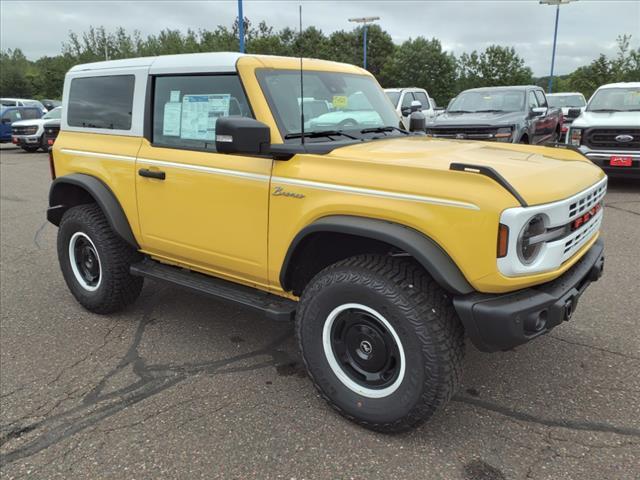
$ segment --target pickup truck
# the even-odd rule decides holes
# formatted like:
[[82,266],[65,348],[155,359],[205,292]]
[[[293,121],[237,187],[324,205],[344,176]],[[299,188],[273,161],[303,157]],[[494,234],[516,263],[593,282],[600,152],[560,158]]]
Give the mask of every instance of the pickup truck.
[[585,111],[571,124],[567,142],[577,148],[592,161],[599,166],[610,176],[640,179],[640,82],[628,82],[604,85],[598,88],[590,99]]
[[409,129],[409,116],[415,111],[421,111],[427,119],[433,118],[437,115],[435,102],[433,100],[425,89],[412,87],[413,88],[389,88],[385,89],[385,93],[392,103],[397,112],[401,118],[402,123],[405,128]]
[[583,94],[578,92],[560,92],[547,95],[549,106],[562,109],[563,116],[563,123],[561,132],[563,141],[566,141],[569,128],[572,122],[585,110],[587,102]]
[[436,138],[445,138],[496,141],[511,143],[538,144],[557,142],[561,136],[563,117],[560,109],[549,107],[544,91],[538,86],[511,86],[470,89],[462,92],[450,103],[446,111],[432,120],[427,127],[427,133]]

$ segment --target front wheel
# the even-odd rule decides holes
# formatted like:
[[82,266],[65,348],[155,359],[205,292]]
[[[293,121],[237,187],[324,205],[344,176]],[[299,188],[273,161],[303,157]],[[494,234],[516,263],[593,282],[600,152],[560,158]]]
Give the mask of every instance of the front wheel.
[[463,330],[448,296],[419,265],[409,259],[375,255],[365,255],[351,258],[326,268],[313,279],[303,293],[298,310],[296,327],[299,345],[310,376],[322,396],[341,414],[360,425],[382,432],[396,432],[406,430],[426,420],[447,403],[458,387],[461,377],[464,349]]
[[65,212],[59,226],[57,244],[59,263],[65,280],[71,292],[80,304],[88,310],[100,314],[111,313],[122,309],[137,299],[143,286],[143,278],[132,276],[129,272],[130,265],[140,259],[140,254],[112,231],[100,208],[94,203],[73,207]]

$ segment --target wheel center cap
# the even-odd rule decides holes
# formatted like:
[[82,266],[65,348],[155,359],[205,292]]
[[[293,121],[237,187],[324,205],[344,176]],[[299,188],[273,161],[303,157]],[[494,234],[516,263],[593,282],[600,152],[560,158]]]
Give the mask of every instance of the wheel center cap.
[[364,340],[360,342],[360,346],[359,347],[362,352],[366,355],[370,355],[373,349],[373,348],[370,342],[366,340]]

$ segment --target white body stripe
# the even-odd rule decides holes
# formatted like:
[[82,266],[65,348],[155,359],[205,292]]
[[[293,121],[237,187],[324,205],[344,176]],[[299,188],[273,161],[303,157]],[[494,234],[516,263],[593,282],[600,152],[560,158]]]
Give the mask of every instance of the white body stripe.
[[248,172],[211,167],[199,165],[187,164],[141,158],[138,158],[138,163],[157,166],[165,166],[174,168],[178,168],[205,173],[244,178],[254,180],[265,181],[269,181],[269,175],[259,174]]
[[127,161],[134,161],[137,159],[134,157],[126,156],[103,153],[97,152],[93,152],[71,149],[62,148],[60,151],[63,153],[66,153],[75,155],[109,159]]
[[272,182],[318,189],[348,193],[385,198],[417,202],[475,210],[479,210],[478,205],[453,200],[402,193],[383,190],[371,189],[356,187],[298,179],[283,177],[273,177]]
[[[479,210],[478,205],[453,200],[382,190],[362,188],[286,177],[272,177],[272,183],[278,183],[288,185],[299,186],[316,189],[399,200],[417,202],[475,210]],[[211,174],[243,178],[259,181],[269,181],[269,175],[198,165],[142,158],[138,158],[137,162],[141,164],[177,168]],[[136,161],[135,157],[68,149],[61,149],[61,152],[70,154],[125,161]]]

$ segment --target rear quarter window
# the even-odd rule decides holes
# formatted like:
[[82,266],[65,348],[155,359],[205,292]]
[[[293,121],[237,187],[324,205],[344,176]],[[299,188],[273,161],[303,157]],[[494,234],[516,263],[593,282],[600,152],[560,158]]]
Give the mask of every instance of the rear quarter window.
[[72,79],[70,87],[67,117],[67,122],[70,126],[88,128],[94,128],[120,130],[131,130],[135,75],[115,75],[110,76],[85,77]]

